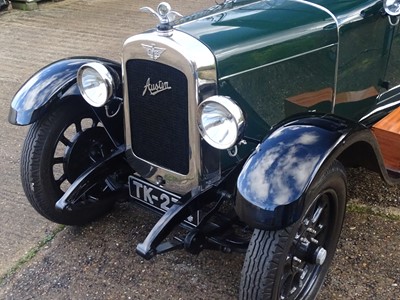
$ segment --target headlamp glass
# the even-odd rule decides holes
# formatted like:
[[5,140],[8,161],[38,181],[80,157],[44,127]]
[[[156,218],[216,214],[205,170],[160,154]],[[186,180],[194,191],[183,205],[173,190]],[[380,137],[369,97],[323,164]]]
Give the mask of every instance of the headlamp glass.
[[99,63],[94,62],[83,65],[79,70],[77,76],[78,86],[82,95],[87,102],[91,105],[95,107],[100,107],[106,104],[113,94],[114,86],[114,81],[112,76],[107,68],[103,65]]
[[200,103],[198,110],[198,124],[199,130],[204,139],[212,146],[218,149],[228,149],[235,145],[243,131],[244,125],[244,118],[243,113],[238,105],[229,98],[222,96],[213,96]]

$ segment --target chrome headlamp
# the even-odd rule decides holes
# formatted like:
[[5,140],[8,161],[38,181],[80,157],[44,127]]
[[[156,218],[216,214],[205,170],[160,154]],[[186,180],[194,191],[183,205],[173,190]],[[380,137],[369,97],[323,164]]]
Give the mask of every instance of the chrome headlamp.
[[399,16],[400,14],[400,1],[398,0],[384,0],[383,3],[383,5],[385,12],[391,16]]
[[84,99],[91,105],[95,107],[100,107],[106,104],[114,94],[115,84],[114,78],[110,72],[107,67],[100,63],[93,62],[82,65],[78,71],[77,76],[77,81],[79,89]]
[[235,145],[243,132],[245,122],[244,121],[244,116],[242,111],[238,105],[228,97],[222,96],[212,96],[203,101],[198,108],[197,122],[200,133],[205,140],[212,146],[218,149],[229,149]]

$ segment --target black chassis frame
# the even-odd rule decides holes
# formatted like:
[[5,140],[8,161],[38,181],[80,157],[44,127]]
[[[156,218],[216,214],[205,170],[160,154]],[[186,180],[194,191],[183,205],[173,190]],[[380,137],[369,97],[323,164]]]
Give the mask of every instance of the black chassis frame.
[[[147,260],[158,254],[177,249],[184,248],[191,253],[196,254],[205,249],[221,250],[225,252],[238,251],[243,252],[247,249],[248,243],[248,239],[236,240],[228,240],[224,238],[224,234],[231,228],[234,223],[246,227],[246,225],[240,222],[237,216],[230,217],[221,215],[223,222],[214,222],[210,221],[211,217],[215,215],[225,200],[234,202],[236,191],[236,179],[243,166],[244,160],[242,160],[234,167],[223,174],[222,179],[214,185],[208,187],[203,191],[195,195],[190,192],[182,196],[179,203],[173,204],[158,221],[143,242],[138,244],[136,252]],[[115,151],[101,161],[94,165],[78,177],[67,191],[56,203],[56,208],[61,211],[69,209],[69,203],[71,203],[86,191],[86,187],[90,187],[96,182],[107,179],[105,178],[114,172],[121,172],[124,168],[127,172],[129,168],[125,160],[125,150],[124,146],[119,146]],[[199,210],[203,210],[207,206],[211,206],[204,214],[198,225],[194,227],[188,225],[184,222],[187,217]],[[164,241],[172,231],[175,228],[180,225],[189,230],[189,232],[184,239],[176,238],[169,241]],[[128,197],[128,190],[125,186],[124,188],[113,191],[108,197]]]

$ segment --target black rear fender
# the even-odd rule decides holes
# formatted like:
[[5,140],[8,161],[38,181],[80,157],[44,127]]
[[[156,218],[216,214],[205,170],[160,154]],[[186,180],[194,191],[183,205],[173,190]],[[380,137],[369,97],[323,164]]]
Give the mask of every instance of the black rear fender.
[[375,138],[370,130],[358,124],[332,116],[316,116],[301,119],[287,123],[275,129],[257,148],[245,164],[238,178],[237,184],[238,190],[235,208],[241,220],[253,227],[268,230],[275,230],[287,227],[297,221],[303,211],[305,195],[312,182],[328,167],[337,159],[346,165],[355,164],[365,166],[376,171],[385,171]]

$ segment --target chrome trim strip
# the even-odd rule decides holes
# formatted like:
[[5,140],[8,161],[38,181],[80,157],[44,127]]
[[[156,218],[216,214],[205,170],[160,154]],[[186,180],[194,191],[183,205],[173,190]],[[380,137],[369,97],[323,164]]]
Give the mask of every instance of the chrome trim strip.
[[[396,100],[398,101],[391,102],[386,104],[379,107],[378,107],[361,118],[358,122],[361,123],[370,117],[382,111],[388,110],[388,109],[393,107],[395,108],[399,106],[400,104],[400,100]],[[386,99],[389,100],[395,97],[398,97],[398,95],[394,95]]]
[[243,71],[224,76],[219,79],[219,80],[223,80],[231,78],[240,75],[256,70],[273,65],[290,60],[298,57],[316,52],[317,52],[324,49],[337,45],[336,43],[328,45],[308,51],[282,59],[272,62],[262,65]]
[[[180,194],[184,194],[200,187],[200,189],[206,185],[219,179],[220,173],[219,152],[215,149],[204,148],[209,146],[205,141],[201,140],[197,125],[196,117],[198,104],[210,96],[217,94],[217,75],[215,58],[211,51],[202,43],[193,37],[183,32],[174,30],[172,36],[160,36],[157,31],[153,31],[133,36],[127,39],[123,47],[122,65],[124,82],[123,81],[124,91],[125,132],[128,160],[134,170],[151,183],[162,186],[167,190]],[[156,62],[174,67],[184,73],[188,81],[188,109],[190,154],[189,169],[188,174],[182,174],[163,168],[136,156],[132,149],[128,85],[126,81],[126,64],[128,60],[135,59],[153,61],[141,44],[152,45],[166,50],[161,55]],[[218,165],[207,165],[207,163],[218,161]],[[165,182],[159,179],[163,178]]]
[[334,89],[333,98],[332,109],[332,113],[334,113],[334,111],[336,104],[337,87],[338,83],[338,79],[339,59],[340,37],[340,25],[337,18],[336,17],[331,11],[324,7],[318,4],[304,0],[292,0],[292,1],[305,4],[314,7],[323,11],[330,15],[335,22],[336,23],[337,33],[337,43],[336,64],[335,68]]

